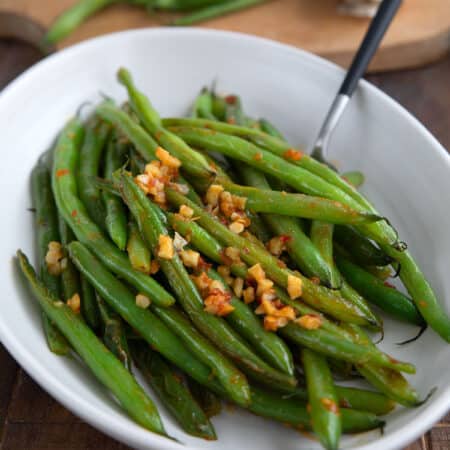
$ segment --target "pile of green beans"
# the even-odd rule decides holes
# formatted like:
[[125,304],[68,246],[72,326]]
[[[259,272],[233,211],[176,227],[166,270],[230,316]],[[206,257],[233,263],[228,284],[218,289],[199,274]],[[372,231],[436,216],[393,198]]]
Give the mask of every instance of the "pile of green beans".
[[[401,246],[396,233],[356,189],[365,179],[359,171],[340,175],[290,147],[280,131],[266,119],[256,120],[246,115],[239,96],[221,97],[205,88],[194,101],[190,118],[162,119],[126,69],[118,70],[118,79],[129,95],[127,107],[119,107],[111,98],[97,106],[85,122],[77,115],[64,126],[51,152],[40,158],[31,174],[38,256],[38,275],[20,250],[17,255],[20,268],[41,309],[49,349],[59,356],[75,352],[136,422],[151,431],[166,436],[158,410],[133,376],[134,365],[186,434],[209,440],[218,439],[210,418],[220,412],[222,400],[230,401],[253,413],[296,427],[312,430],[325,449],[338,450],[341,434],[360,432],[384,426],[382,418],[399,405],[412,408],[422,404],[420,395],[402,374],[415,374],[416,367],[384,353],[371,341],[370,332],[385,332],[380,312],[423,330],[428,326],[450,342],[450,322],[411,255]],[[166,168],[167,158],[177,164],[169,176],[155,180],[162,185],[158,201],[142,188],[142,177]],[[244,229],[234,229],[221,203],[226,198],[235,200]],[[358,374],[371,389],[339,386],[341,374]],[[385,282],[385,277],[399,268],[409,297]],[[274,311],[285,311],[288,318],[270,327],[266,309],[268,301]],[[271,296],[264,298],[254,277],[257,264],[263,272]],[[227,303],[228,310],[222,315],[207,308],[209,295]],[[217,286],[207,295],[197,282],[202,277]],[[213,191],[219,192],[219,206],[209,203]],[[194,266],[185,260],[187,252],[197,261]],[[209,2],[191,1],[192,6]]]
[[[177,26],[185,26],[213,19],[228,14],[242,10],[265,2],[268,0],[79,0],[74,5],[66,10],[54,20],[44,38],[43,43],[44,48],[56,44],[68,36],[73,32],[85,21],[90,17],[102,10],[115,4],[120,3],[142,8],[143,12],[152,13],[156,11],[175,12],[183,12],[181,16],[177,14],[171,19],[171,24]],[[198,107],[202,108],[202,101],[199,99]]]

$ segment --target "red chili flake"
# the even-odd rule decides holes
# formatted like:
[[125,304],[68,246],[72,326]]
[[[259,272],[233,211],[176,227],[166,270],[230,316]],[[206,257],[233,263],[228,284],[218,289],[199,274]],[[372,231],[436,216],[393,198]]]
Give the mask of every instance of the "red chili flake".
[[279,237],[282,243],[286,243],[290,241],[292,238],[291,236],[287,235],[280,235]]
[[253,158],[254,160],[259,161],[262,159],[263,159],[263,157],[262,153],[258,152],[253,156]]
[[229,95],[225,97],[225,101],[227,104],[234,105],[237,101],[237,97],[233,95]]
[[419,303],[420,306],[424,308],[428,306],[427,302],[424,300],[420,300]]
[[321,401],[321,402],[327,410],[335,414],[339,414],[339,407],[336,402],[335,402],[331,399],[326,398],[322,398]]
[[387,281],[386,280],[383,284],[387,287],[394,289],[396,289],[396,287],[392,284]]
[[76,217],[78,215],[78,211],[77,210],[73,210],[71,213],[72,218],[73,217]]
[[71,172],[67,169],[60,169],[56,171],[56,177],[58,178],[65,175],[69,174]]
[[344,408],[351,408],[351,404],[345,399],[340,399],[339,401],[339,405]]
[[286,268],[287,266],[285,262],[279,259],[278,258],[277,263],[278,267],[282,268]]
[[230,124],[234,125],[236,123],[235,118],[231,117],[227,119],[227,123]]
[[316,277],[312,277],[311,280],[314,284],[319,285],[320,285],[320,278]]
[[155,133],[155,136],[156,140],[160,141],[159,140],[162,134],[162,132],[159,132],[159,131]]
[[312,409],[310,404],[309,402],[306,406],[306,409],[309,414],[311,413],[311,409]]
[[244,252],[242,253],[249,254],[250,252],[248,248],[249,247],[244,247],[242,251]]
[[71,131],[68,135],[69,139],[73,140],[75,138],[75,134],[72,132]]
[[246,281],[245,279],[247,285],[252,287],[255,288],[257,287],[257,283],[255,279],[248,277],[247,279],[246,277]]
[[304,154],[300,151],[292,149],[289,149],[283,153],[283,157],[286,159],[290,159],[294,161],[297,161],[301,159],[303,155]]
[[197,268],[197,270],[201,271],[205,271],[209,270],[212,266],[212,264],[208,263],[201,257],[200,256]]

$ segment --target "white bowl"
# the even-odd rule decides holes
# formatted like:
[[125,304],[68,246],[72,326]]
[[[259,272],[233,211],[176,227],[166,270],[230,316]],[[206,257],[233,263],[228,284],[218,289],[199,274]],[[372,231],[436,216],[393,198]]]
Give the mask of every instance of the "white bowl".
[[[3,287],[0,321],[0,338],[12,355],[38,383],[59,401],[87,422],[130,446],[147,449],[274,449],[319,448],[318,444],[294,431],[239,410],[225,412],[213,419],[219,438],[217,442],[208,442],[185,435],[161,407],[168,432],[184,443],[185,447],[144,430],[128,418],[87,370],[76,361],[55,356],[47,351],[37,307],[21,283],[13,258],[17,247],[33,255],[34,239],[31,213],[26,210],[30,205],[29,178],[31,170],[39,155],[48,148],[57,133],[81,103],[87,100],[99,101],[99,91],[121,99],[126,95],[116,81],[115,74],[119,66],[126,66],[163,115],[183,115],[201,87],[217,79],[219,90],[240,93],[248,114],[271,119],[293,143],[310,148],[329,105],[343,77],[343,71],[336,66],[308,53],[267,40],[235,33],[189,29],[153,29],[118,33],[88,41],[58,53],[37,64],[7,87],[0,96],[0,115],[2,155],[0,196],[4,214],[0,227],[3,236],[0,253],[4,265],[0,280]],[[366,82],[362,82],[332,140],[332,158],[340,160],[342,169],[361,169],[367,176],[365,190],[381,211],[391,219],[419,262],[446,308],[450,310],[450,279],[448,272],[450,249],[450,215],[445,198],[450,189],[449,157],[441,146],[417,121],[395,102]],[[417,365],[418,374],[410,379],[424,397],[434,385],[439,389],[426,404],[416,409],[397,408],[388,418],[384,436],[377,431],[342,439],[342,448],[355,448],[367,450],[400,448],[430,428],[450,408],[450,347],[429,330],[418,342],[399,348],[394,343],[413,335],[417,329],[386,320],[386,338],[381,346],[398,358],[411,361]]]

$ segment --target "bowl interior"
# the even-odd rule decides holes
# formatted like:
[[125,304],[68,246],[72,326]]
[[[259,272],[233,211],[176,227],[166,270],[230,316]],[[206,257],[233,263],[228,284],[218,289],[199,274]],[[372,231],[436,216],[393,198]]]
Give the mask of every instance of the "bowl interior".
[[[0,224],[2,236],[0,255],[5,265],[0,277],[3,290],[0,320],[0,338],[12,354],[45,389],[86,421],[134,447],[153,449],[183,448],[177,444],[143,430],[126,417],[108,394],[77,361],[54,356],[47,350],[41,327],[38,309],[23,286],[13,259],[16,249],[21,248],[28,254],[34,255],[34,245],[29,180],[30,172],[39,155],[47,149],[64,123],[83,101],[99,102],[101,91],[119,100],[125,99],[125,93],[115,80],[115,74],[120,65],[131,69],[138,84],[149,96],[162,115],[185,115],[199,89],[217,80],[218,91],[240,93],[248,115],[268,118],[280,128],[293,144],[308,149],[312,144],[322,120],[342,78],[342,71],[329,63],[298,50],[262,39],[231,33],[197,30],[159,29],[124,32],[92,40],[59,53],[38,64],[9,86],[0,97],[0,121],[2,128],[1,200],[6,214]],[[450,310],[450,279],[446,274],[450,244],[450,213],[442,204],[443,197],[450,189],[449,160],[444,150],[421,125],[396,104],[367,83],[362,83],[332,139],[332,156],[343,170],[362,170],[366,176],[365,191],[382,213],[390,218],[420,264],[446,308]],[[414,335],[417,329],[386,319],[386,338],[380,346],[397,358],[411,361],[417,365],[418,373],[410,379],[424,397],[434,385],[439,389],[423,407],[408,410],[399,408],[389,416],[383,437],[377,431],[343,439],[341,448],[384,449],[397,448],[412,440],[445,413],[450,403],[449,347],[429,329],[418,342],[402,347],[394,344]],[[290,429],[235,409],[227,409],[213,420],[220,439],[216,442],[205,442],[185,435],[161,407],[168,432],[191,448],[209,448],[220,449],[251,448],[268,449],[321,448],[316,442]]]

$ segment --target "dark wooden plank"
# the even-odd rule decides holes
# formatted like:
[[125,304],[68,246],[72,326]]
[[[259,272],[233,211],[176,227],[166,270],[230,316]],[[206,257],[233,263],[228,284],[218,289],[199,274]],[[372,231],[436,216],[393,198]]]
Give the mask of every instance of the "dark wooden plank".
[[9,423],[3,441],[2,450],[93,450],[127,450],[129,447],[119,443],[96,431],[84,423],[64,424],[45,423],[37,424]]
[[8,415],[8,423],[26,423],[30,424],[41,423],[66,424],[73,424],[80,421],[80,420],[50,396],[42,389],[27,375],[25,371],[20,370],[15,387],[14,393],[9,406]]
[[10,356],[4,347],[0,343],[0,415],[0,442],[1,442],[5,420],[6,420],[8,409],[11,398],[16,377],[18,371],[18,367],[14,360]]

